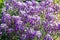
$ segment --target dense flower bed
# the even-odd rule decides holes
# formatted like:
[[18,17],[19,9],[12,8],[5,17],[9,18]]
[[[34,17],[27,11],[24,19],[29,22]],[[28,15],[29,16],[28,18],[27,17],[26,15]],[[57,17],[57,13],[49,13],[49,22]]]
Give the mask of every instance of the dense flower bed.
[[[22,1],[12,0],[8,0],[4,2],[5,7],[2,9],[2,16],[0,20],[0,39],[3,40],[56,40],[56,39],[58,36],[57,36],[60,31],[60,13],[59,15],[60,10],[60,6],[59,5],[54,3],[53,0],[45,0],[44,2],[44,0],[40,2],[34,1],[35,0],[23,2]],[[58,38],[57,40],[60,40]]]

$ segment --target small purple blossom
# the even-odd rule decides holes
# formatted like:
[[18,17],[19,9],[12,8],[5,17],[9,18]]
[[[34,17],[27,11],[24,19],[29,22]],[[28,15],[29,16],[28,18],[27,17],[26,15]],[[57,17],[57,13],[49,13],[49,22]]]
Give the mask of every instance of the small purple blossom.
[[44,37],[44,40],[53,40],[51,36],[48,34]]

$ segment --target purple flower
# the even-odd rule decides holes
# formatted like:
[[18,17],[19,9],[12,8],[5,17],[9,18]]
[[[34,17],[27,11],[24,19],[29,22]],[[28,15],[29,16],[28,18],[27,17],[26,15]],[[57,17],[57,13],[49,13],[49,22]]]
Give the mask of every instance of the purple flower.
[[0,32],[0,37],[2,34],[2,32]]
[[10,5],[9,4],[7,1],[5,4],[6,6],[6,10],[8,10]]
[[3,13],[2,20],[2,22],[8,24],[6,25],[11,26],[11,18],[10,14],[5,13],[7,14]]
[[34,39],[35,35],[36,35],[36,31],[32,28],[29,28],[26,32],[26,38],[29,39]]
[[56,23],[55,28],[54,26],[54,31],[59,30],[60,30],[60,23]]
[[0,25],[0,29],[4,29],[8,28],[7,24],[3,23]]
[[50,14],[46,14],[46,20],[49,21],[53,21],[55,18],[55,16]]
[[26,2],[28,6],[32,6],[33,5],[31,1],[26,1]]
[[26,38],[26,34],[22,34],[22,38],[21,36],[20,40],[25,40]]
[[17,20],[15,24],[16,30],[18,30],[24,31],[25,30],[24,23],[22,21],[18,20],[18,22]]
[[5,31],[7,31],[7,33],[11,33],[15,31],[14,30],[13,28],[9,28]]
[[58,25],[58,29],[60,30],[60,22]]
[[17,7],[17,2],[14,0],[9,1],[13,4],[11,5],[14,5],[14,7]]
[[40,22],[40,17],[36,15],[34,16],[30,16],[29,14],[27,21],[28,19],[28,23],[29,22],[33,25],[37,23],[38,22]]
[[51,36],[49,35],[51,34],[47,34],[44,38],[44,40],[53,40]]
[[36,35],[38,38],[39,40],[40,38],[42,35],[43,34],[39,31],[36,31]]
[[14,22],[14,24],[19,20],[21,20],[21,17],[17,16],[12,16],[12,22]]
[[53,0],[47,0],[45,1],[52,2],[53,2]]

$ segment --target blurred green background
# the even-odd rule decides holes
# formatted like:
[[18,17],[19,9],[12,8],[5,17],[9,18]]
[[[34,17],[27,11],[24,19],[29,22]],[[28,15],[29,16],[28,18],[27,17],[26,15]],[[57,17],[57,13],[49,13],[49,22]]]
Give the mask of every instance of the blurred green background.
[[4,0],[0,0],[0,19],[2,15],[1,16],[2,12],[2,8],[4,7]]

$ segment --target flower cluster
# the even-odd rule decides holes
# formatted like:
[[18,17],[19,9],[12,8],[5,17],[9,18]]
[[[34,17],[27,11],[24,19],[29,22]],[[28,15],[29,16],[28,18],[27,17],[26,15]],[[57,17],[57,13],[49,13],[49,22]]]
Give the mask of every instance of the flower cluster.
[[[60,24],[58,20],[59,18],[55,16],[58,16],[59,13],[58,13],[60,9],[60,6],[58,4],[54,4],[53,1],[54,0],[47,0],[39,2],[35,1],[30,1],[22,2],[14,0],[9,0],[5,2],[6,7],[4,9],[3,7],[3,12],[2,17],[0,21],[1,22],[0,25],[0,34],[2,39],[4,35],[6,36],[5,39],[2,40],[9,40],[7,39],[14,40],[35,40],[33,39],[37,40],[41,40],[39,39],[44,40],[53,40],[53,36],[52,38],[51,34],[55,33],[55,32],[60,30]],[[45,31],[45,35],[44,33]],[[42,37],[43,35],[43,39]]]

